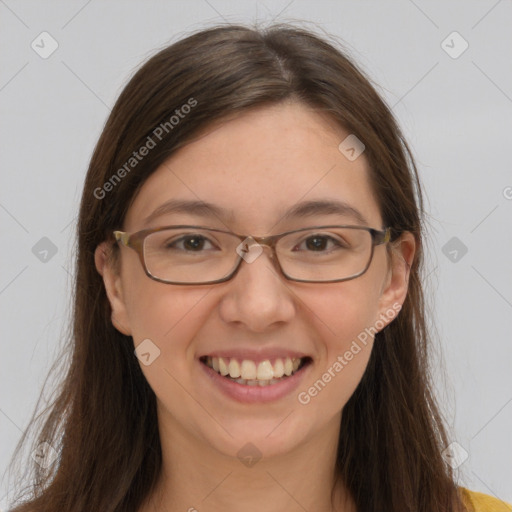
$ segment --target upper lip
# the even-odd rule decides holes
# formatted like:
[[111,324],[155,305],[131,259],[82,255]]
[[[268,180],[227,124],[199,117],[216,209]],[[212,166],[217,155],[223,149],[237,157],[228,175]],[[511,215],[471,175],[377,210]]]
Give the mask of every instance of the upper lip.
[[275,347],[277,348],[270,348],[263,350],[246,349],[238,348],[237,349],[215,350],[201,356],[202,358],[207,357],[221,357],[225,359],[229,359],[234,358],[238,361],[247,360],[251,360],[255,362],[260,362],[266,360],[274,360],[278,358],[284,358],[288,357],[291,359],[298,358],[311,357],[304,353],[293,350]]

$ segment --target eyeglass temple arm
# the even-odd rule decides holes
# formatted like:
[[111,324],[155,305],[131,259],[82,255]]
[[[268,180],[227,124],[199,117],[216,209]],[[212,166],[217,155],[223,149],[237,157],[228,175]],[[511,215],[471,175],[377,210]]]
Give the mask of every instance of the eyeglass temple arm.
[[127,232],[119,231],[114,231],[113,233],[116,240],[117,241],[122,243],[123,245],[128,246],[130,236]]

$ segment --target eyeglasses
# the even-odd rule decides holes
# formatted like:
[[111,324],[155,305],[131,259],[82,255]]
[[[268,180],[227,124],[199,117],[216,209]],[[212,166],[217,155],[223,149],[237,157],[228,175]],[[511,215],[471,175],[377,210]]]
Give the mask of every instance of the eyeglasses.
[[239,270],[242,260],[251,263],[261,254],[265,246],[269,247],[275,264],[285,278],[293,281],[318,283],[347,281],[363,274],[370,266],[375,246],[389,242],[391,237],[391,227],[380,231],[373,228],[347,225],[333,225],[303,228],[265,237],[254,237],[217,229],[187,225],[175,225],[129,233],[121,231],[113,232],[116,241],[136,251],[146,274],[151,278],[162,283],[185,285],[198,285],[219,283],[231,279]]

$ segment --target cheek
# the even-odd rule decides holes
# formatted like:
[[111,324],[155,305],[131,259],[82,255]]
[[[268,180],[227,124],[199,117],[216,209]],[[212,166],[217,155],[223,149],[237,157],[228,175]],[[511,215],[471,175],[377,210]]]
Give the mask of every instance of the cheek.
[[162,283],[152,280],[143,273],[133,269],[125,286],[126,308],[135,348],[143,342],[158,355],[154,365],[148,366],[143,365],[142,369],[147,376],[153,366],[162,367],[173,373],[184,373],[188,366],[192,364],[194,356],[190,342],[205,320],[201,317],[206,313],[201,305],[211,289],[204,287],[186,287]]
[[298,397],[299,403],[306,404],[315,401],[315,406],[325,411],[330,410],[333,414],[341,410],[355,390],[365,371],[373,345],[373,337],[378,308],[378,294],[372,280],[361,277],[355,280],[337,284],[314,293],[310,291],[302,297],[305,305],[311,312],[308,321],[312,327],[311,335],[317,340],[318,363],[310,377],[301,390],[303,394]]
[[128,313],[130,324],[132,328],[134,341],[136,343],[145,338],[149,338],[155,341],[161,349],[178,344],[187,344],[201,324],[198,316],[201,310],[200,305],[202,300],[208,293],[208,289],[194,288],[183,289],[185,288],[153,281],[146,277],[142,283],[134,283],[129,292]]
[[341,350],[350,345],[351,340],[355,339],[359,333],[373,326],[378,315],[379,299],[379,288],[372,276],[365,274],[359,278],[349,281],[327,285],[321,288],[306,290],[300,295],[301,301],[304,305],[304,313],[308,312],[308,322],[312,323],[316,331],[322,333],[323,345],[330,350]]
[[207,312],[204,307],[208,292],[206,288],[186,289],[153,281],[146,277],[146,282],[138,286],[132,284],[128,315],[130,319],[134,344],[141,369],[148,383],[160,400],[165,403],[168,410],[181,411],[188,402],[191,376],[195,370],[195,355],[192,341],[206,320]]

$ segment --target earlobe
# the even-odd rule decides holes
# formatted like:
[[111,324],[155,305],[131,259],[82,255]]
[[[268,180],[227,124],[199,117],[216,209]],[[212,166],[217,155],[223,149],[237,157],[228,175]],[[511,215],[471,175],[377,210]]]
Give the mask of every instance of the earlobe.
[[112,322],[116,329],[127,336],[131,335],[131,329],[129,328],[128,315],[124,299],[120,273],[116,271],[112,263],[111,252],[112,249],[108,242],[103,242],[96,247],[95,254],[95,265],[98,272],[102,276],[107,296],[110,303],[112,312],[111,317]]

